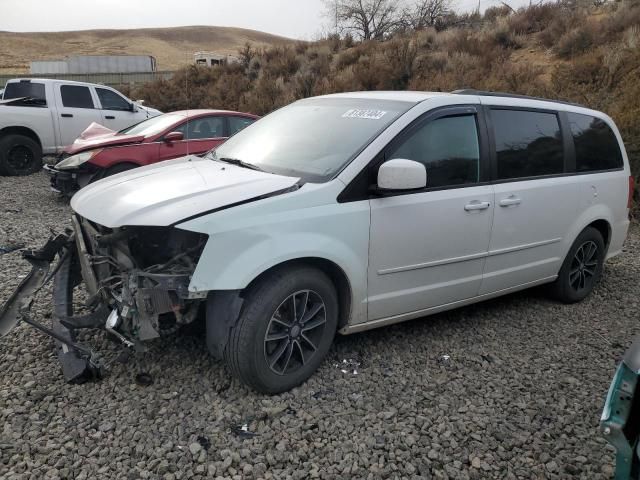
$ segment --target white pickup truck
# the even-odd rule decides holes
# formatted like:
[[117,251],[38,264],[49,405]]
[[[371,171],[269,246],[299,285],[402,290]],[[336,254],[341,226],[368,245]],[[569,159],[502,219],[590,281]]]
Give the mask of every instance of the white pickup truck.
[[142,106],[130,100],[117,91],[107,86],[70,81],[46,79],[14,79],[7,82],[0,105],[0,175],[26,175],[39,170],[42,165],[42,156],[60,154],[64,147],[71,144],[93,121],[117,131],[162,113],[157,110]]

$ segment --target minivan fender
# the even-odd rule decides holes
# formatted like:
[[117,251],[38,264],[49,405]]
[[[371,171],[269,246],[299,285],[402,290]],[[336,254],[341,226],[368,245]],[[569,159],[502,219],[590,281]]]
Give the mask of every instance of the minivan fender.
[[587,227],[595,222],[602,221],[606,222],[608,227],[608,234],[605,240],[606,248],[608,249],[610,241],[612,226],[615,222],[613,213],[607,205],[603,204],[594,204],[583,211],[575,220],[563,241],[563,260],[567,254],[572,245],[580,233]]

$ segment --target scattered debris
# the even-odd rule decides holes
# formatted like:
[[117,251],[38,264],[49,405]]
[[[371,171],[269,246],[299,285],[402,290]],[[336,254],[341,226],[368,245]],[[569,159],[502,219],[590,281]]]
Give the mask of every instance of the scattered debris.
[[247,439],[252,438],[256,436],[259,436],[259,434],[254,432],[249,431],[249,427],[248,423],[246,423],[239,425],[235,426],[231,431],[242,439]]
[[0,246],[0,255],[6,254],[25,248],[25,244],[10,244],[8,245]]
[[330,397],[335,394],[335,390],[331,389],[322,389],[324,390],[319,390],[316,392],[312,394],[312,397],[317,400],[326,397]]
[[143,372],[136,374],[135,380],[138,385],[143,386],[145,387],[150,386],[154,383],[152,377],[149,373]]
[[361,363],[353,359],[343,359],[341,363],[334,364],[334,368],[339,368],[343,374],[347,374],[358,375],[358,368],[360,367]]
[[451,356],[447,354],[443,354],[445,355],[441,355],[438,359],[438,364],[446,366],[450,365],[451,361]]

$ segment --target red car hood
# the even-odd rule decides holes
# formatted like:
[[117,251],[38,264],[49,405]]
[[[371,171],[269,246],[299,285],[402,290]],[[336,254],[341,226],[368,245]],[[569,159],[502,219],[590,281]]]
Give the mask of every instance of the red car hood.
[[142,135],[133,135],[119,134],[116,132],[96,123],[92,123],[75,141],[72,145],[65,147],[64,152],[69,155],[73,155],[83,151],[112,146],[139,143],[143,141],[145,137]]

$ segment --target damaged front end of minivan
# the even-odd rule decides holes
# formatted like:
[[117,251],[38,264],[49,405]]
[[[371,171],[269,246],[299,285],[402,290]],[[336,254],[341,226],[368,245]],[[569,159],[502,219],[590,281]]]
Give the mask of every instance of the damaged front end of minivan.
[[[193,273],[207,241],[207,235],[186,231],[173,227],[146,226],[106,228],[76,214],[72,218],[73,228],[53,237],[39,250],[23,252],[23,257],[32,264],[32,270],[0,311],[0,336],[7,335],[21,320],[56,339],[58,354],[66,380],[77,383],[103,374],[104,364],[99,355],[75,340],[79,329],[103,329],[128,348],[143,350],[143,342],[173,333],[196,319],[200,305],[206,298],[206,292],[190,292],[188,287]],[[37,322],[30,316],[30,308],[37,293],[53,278],[54,312],[51,329]],[[74,300],[74,290],[81,284],[85,285],[82,304]],[[89,313],[73,314],[80,308]]]

